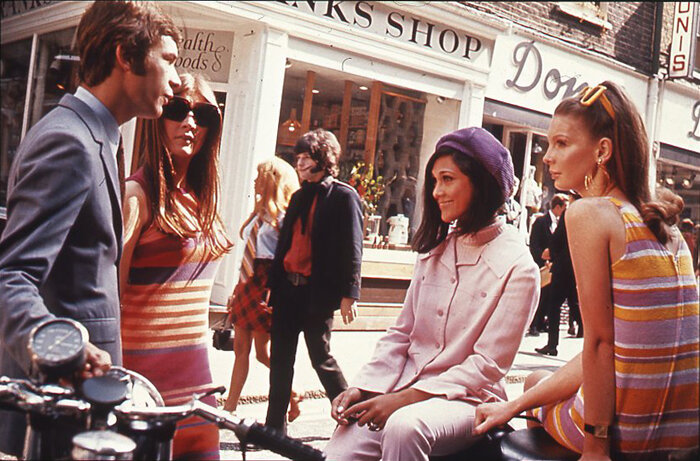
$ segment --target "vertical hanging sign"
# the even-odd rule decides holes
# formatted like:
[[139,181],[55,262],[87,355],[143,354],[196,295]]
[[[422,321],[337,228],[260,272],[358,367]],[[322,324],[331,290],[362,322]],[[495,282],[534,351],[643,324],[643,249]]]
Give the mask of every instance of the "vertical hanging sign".
[[695,2],[675,2],[674,7],[674,15],[672,27],[672,40],[669,63],[669,78],[689,77],[692,73],[694,64],[694,57],[696,37],[697,20],[694,13],[696,8]]

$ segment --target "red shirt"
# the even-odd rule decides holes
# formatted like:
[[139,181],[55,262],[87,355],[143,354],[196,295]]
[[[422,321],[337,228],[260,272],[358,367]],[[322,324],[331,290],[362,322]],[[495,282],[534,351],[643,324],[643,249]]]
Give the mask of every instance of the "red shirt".
[[298,218],[294,224],[291,245],[284,258],[283,263],[284,268],[287,273],[298,273],[307,277],[311,275],[312,265],[312,248],[311,237],[313,225],[313,217],[317,201],[317,197],[315,197],[310,208],[305,228],[306,232],[302,234],[301,217]]

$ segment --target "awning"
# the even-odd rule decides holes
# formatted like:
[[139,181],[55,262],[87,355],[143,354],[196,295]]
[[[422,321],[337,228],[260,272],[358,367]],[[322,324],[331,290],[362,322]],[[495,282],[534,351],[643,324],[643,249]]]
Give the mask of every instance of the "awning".
[[660,161],[669,160],[669,163],[678,164],[682,165],[694,170],[700,170],[700,152],[696,152],[684,149],[674,146],[662,143],[660,145],[660,154],[659,159]]
[[538,129],[547,132],[551,121],[551,116],[543,113],[534,111],[505,103],[486,98],[484,105],[484,115],[520,125]]

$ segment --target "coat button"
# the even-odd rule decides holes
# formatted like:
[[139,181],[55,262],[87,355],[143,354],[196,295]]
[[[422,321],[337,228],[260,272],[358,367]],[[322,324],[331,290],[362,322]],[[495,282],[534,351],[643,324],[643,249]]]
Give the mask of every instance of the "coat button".
[[440,344],[441,343],[435,343],[436,350],[437,349],[439,349],[441,347]]
[[437,315],[438,313],[438,316],[442,317],[444,313],[443,310],[438,310]]
[[450,280],[450,281],[453,285],[456,281],[456,280],[453,276]]
[[487,296],[486,292],[481,292],[481,294],[480,294],[482,298],[486,297]]

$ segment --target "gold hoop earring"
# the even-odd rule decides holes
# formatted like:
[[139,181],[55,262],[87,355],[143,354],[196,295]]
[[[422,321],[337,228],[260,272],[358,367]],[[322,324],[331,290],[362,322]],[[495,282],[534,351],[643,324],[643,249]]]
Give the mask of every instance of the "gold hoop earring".
[[587,192],[590,188],[593,180],[591,175],[586,174],[584,177],[584,187]]

